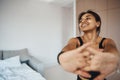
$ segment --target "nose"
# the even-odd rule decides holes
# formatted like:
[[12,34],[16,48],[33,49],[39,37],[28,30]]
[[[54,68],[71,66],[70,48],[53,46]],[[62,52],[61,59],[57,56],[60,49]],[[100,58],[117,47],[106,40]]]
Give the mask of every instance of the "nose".
[[81,22],[82,23],[86,22],[87,20],[86,19],[82,19]]

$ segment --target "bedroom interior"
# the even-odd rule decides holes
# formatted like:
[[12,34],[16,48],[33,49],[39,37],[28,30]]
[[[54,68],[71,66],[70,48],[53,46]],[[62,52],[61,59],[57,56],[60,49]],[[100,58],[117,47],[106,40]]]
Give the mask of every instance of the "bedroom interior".
[[37,80],[46,80],[43,75],[44,75],[43,69],[44,67],[43,68],[43,63],[38,60],[32,56],[30,56],[28,51],[27,48],[23,48],[25,49],[15,50],[4,50],[2,51],[1,49],[0,54],[0,80],[34,80],[32,79]]
[[[31,73],[32,72],[36,72],[38,73],[34,73],[37,77],[39,73],[39,78],[41,77],[42,79],[37,79],[36,77],[36,80],[76,80],[76,75],[69,73],[65,71],[58,65],[57,60],[57,55],[61,49],[71,37],[78,35],[77,24],[77,20],[78,14],[82,11],[89,9],[95,10],[96,11],[101,15],[102,21],[102,31],[100,35],[114,39],[117,45],[118,49],[120,49],[120,42],[119,44],[120,39],[118,36],[120,28],[119,26],[120,24],[120,14],[119,16],[120,10],[120,1],[118,0],[0,0],[0,38],[1,36],[0,43],[0,60],[4,60],[0,64],[4,64],[11,69],[11,68],[12,67],[7,64],[9,59],[10,59],[12,65],[12,60],[16,60],[15,62],[19,63],[19,69],[21,68],[20,65],[24,64],[22,63],[26,63],[29,65],[29,69],[32,69]],[[109,76],[108,75],[108,80],[119,80],[120,78],[119,73],[116,73]],[[28,68],[28,66],[24,65],[22,67]],[[1,71],[1,66],[2,68],[4,67],[0,65],[0,69]],[[20,76],[13,77],[14,79]],[[2,80],[1,75],[0,76],[0,80]],[[17,65],[12,66],[13,67]]]

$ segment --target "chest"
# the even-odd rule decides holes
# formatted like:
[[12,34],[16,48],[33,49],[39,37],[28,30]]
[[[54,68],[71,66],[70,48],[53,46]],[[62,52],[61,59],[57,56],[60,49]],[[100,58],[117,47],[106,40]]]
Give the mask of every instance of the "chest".
[[[89,46],[96,49],[104,49],[103,43],[105,39],[106,38],[104,38],[100,39],[100,40],[96,42],[92,42],[94,43]],[[79,37],[76,37],[78,38],[78,42],[79,46],[81,46],[86,43],[81,39],[83,38]]]

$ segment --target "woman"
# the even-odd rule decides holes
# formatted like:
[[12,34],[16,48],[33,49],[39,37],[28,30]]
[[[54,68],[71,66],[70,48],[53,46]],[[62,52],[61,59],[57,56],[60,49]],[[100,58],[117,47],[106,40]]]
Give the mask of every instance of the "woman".
[[104,38],[100,36],[99,36],[101,25],[101,21],[100,16],[96,13],[92,11],[88,10],[89,11],[83,12],[79,15],[78,24],[79,22],[79,30],[83,32],[83,35],[78,37],[71,38],[68,43],[62,50],[58,55],[57,59],[58,59],[59,64],[67,71],[77,74],[77,80],[105,80],[106,75],[107,76],[114,71],[117,67],[119,58],[118,56],[119,53],[113,40],[108,38]]

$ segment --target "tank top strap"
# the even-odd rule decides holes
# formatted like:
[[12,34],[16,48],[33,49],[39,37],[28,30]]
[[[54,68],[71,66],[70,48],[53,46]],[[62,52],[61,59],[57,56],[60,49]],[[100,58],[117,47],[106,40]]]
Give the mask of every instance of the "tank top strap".
[[83,44],[82,38],[81,37],[77,37],[80,43],[80,46],[84,45]]
[[104,46],[102,46],[103,41],[107,38],[102,38],[101,42],[99,44],[99,48],[104,48]]
[[[81,37],[77,37],[78,41],[79,39],[80,45],[81,47],[83,45],[83,41]],[[102,38],[101,42],[99,44],[99,48],[104,48],[102,45],[103,41],[107,38]]]

